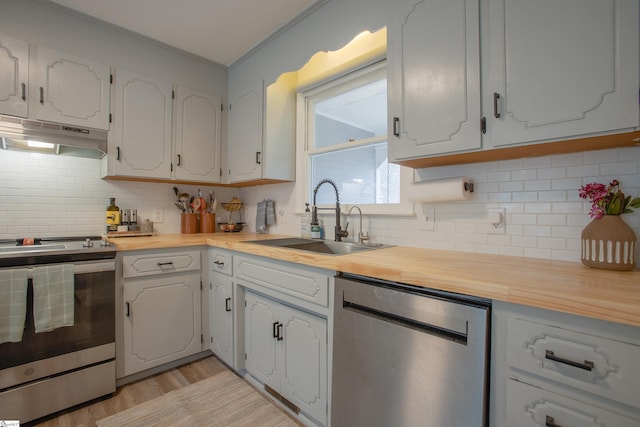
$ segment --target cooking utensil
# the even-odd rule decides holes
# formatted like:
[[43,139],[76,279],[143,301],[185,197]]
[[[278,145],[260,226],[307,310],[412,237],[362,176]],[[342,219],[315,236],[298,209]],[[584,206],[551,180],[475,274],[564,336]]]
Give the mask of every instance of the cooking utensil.
[[193,208],[193,213],[198,213],[201,207],[201,198],[197,197],[194,197],[192,202],[191,205]]

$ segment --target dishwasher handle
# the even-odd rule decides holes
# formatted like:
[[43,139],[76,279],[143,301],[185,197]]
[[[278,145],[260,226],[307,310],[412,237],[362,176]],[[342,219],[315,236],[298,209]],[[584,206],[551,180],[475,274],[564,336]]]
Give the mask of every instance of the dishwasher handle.
[[403,327],[408,328],[431,335],[452,341],[466,346],[468,338],[467,334],[452,330],[447,329],[437,325],[425,323],[412,319],[407,318],[390,313],[382,312],[371,308],[346,301],[343,301],[343,309],[371,317]]

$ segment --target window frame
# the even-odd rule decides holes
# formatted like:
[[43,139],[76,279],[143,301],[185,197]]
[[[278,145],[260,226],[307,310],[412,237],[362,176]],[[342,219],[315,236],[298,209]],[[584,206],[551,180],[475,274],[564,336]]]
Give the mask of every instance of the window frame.
[[[296,202],[297,212],[301,213],[306,202],[312,205],[313,199],[311,177],[311,154],[318,154],[337,151],[346,148],[356,148],[382,142],[390,143],[388,134],[373,137],[324,148],[314,149],[311,153],[309,148],[316,131],[310,123],[310,112],[309,104],[358,87],[377,80],[382,77],[387,78],[386,59],[362,67],[343,75],[331,76],[315,84],[311,87],[298,88],[296,92],[296,107],[297,111],[296,124]],[[388,204],[357,204],[362,210],[364,215],[399,216],[414,216],[414,204],[408,200],[405,189],[413,182],[413,170],[400,165],[400,203]],[[353,204],[341,202],[341,211],[346,212]],[[331,204],[323,205],[319,204],[319,208],[327,208],[335,206]]]

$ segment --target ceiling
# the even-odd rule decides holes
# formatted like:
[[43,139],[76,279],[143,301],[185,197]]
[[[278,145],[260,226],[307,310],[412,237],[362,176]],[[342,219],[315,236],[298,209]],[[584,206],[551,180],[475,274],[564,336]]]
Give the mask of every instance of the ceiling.
[[49,0],[52,2],[158,41],[168,45],[223,65],[229,66],[264,40],[298,16],[323,0],[126,0]]

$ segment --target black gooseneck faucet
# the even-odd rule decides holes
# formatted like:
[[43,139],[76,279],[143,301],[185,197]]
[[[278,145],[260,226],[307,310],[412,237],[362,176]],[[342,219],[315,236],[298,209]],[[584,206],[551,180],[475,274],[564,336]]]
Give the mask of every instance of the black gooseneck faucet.
[[[332,180],[328,179],[322,179],[316,186],[313,192],[312,222],[312,224],[318,224],[317,209],[335,209],[336,214],[335,237],[334,241],[342,241],[342,238],[348,236],[348,232],[346,230],[342,230],[340,223],[340,209],[339,196],[338,189],[336,185]],[[336,195],[336,208],[317,208],[316,203],[316,197],[319,187],[326,183],[332,185],[335,191]]]

